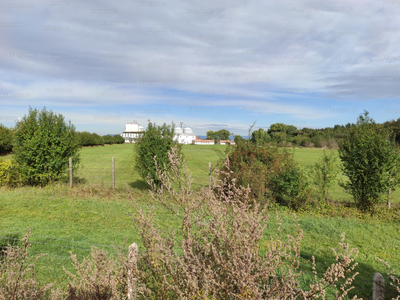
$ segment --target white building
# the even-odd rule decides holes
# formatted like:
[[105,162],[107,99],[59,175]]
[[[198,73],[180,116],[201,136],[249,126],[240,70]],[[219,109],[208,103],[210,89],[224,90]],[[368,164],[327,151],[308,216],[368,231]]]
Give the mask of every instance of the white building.
[[144,130],[144,127],[140,126],[137,122],[136,120],[132,123],[126,123],[125,131],[120,135],[125,139],[125,143],[133,142],[134,143],[136,139],[138,139],[140,135]]
[[215,143],[215,141],[213,140],[206,140],[200,139],[196,139],[193,141],[195,145],[214,145]]
[[192,129],[188,127],[183,128],[183,123],[181,123],[181,127],[176,127],[175,130],[175,134],[173,140],[176,141],[181,144],[193,144],[193,142],[196,138],[196,135],[194,134]]

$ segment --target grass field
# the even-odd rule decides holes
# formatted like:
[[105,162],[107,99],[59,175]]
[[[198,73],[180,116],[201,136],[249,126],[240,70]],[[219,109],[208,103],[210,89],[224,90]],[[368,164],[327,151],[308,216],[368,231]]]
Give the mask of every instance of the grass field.
[[[134,211],[125,189],[127,183],[132,193],[134,202],[147,212],[155,204],[159,224],[162,228],[178,226],[178,221],[149,197],[145,184],[134,169],[132,158],[132,144],[82,148],[82,167],[74,173],[81,184],[70,189],[64,184],[41,188],[25,187],[13,190],[0,189],[0,245],[22,238],[28,226],[32,229],[32,253],[48,253],[48,256],[41,258],[38,263],[37,276],[43,282],[52,282],[62,286],[67,285],[67,277],[61,267],[71,270],[69,250],[81,257],[89,254],[91,245],[112,252],[111,244],[122,245],[126,236],[128,245],[133,242],[141,243],[133,225],[131,215]],[[372,294],[372,277],[375,271],[385,273],[384,267],[376,261],[376,256],[386,260],[400,273],[400,223],[365,217],[363,221],[353,216],[321,217],[304,213],[297,216],[298,221],[305,234],[302,246],[302,257],[309,258],[314,254],[320,271],[329,266],[333,259],[331,248],[337,246],[342,232],[346,232],[346,241],[353,247],[358,247],[360,254],[356,260],[359,264],[356,270],[360,273],[355,282],[355,293],[367,300]],[[208,185],[208,162],[215,164],[218,159],[224,156],[225,146],[195,146],[189,145],[182,148],[190,171],[193,175],[195,189]],[[300,164],[310,164],[316,162],[323,152],[319,149],[294,149],[294,157]],[[342,192],[338,185],[332,188],[332,199],[350,201],[350,197]],[[114,155],[116,163],[116,192],[111,191],[111,159]],[[291,215],[283,208],[280,213],[283,219],[283,228],[290,233]],[[275,233],[276,225],[272,216],[270,225],[265,232],[266,236]],[[393,201],[399,202],[399,195],[394,192]]]

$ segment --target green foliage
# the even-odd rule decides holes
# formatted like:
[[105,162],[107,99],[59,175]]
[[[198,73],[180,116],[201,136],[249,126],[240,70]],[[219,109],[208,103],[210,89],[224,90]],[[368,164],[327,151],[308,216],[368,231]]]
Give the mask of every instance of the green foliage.
[[207,139],[210,140],[214,140],[215,138],[215,132],[210,130],[211,131],[207,131],[206,136],[207,134]]
[[11,152],[13,147],[14,142],[13,139],[13,130],[8,128],[1,124],[0,125],[0,154],[3,154]]
[[262,146],[265,145],[271,141],[271,137],[265,129],[259,128],[259,129],[254,131],[251,133],[251,137],[250,139],[254,144]]
[[[302,171],[294,160],[291,152],[285,149],[280,149],[276,146],[262,147],[250,142],[244,142],[237,145],[227,153],[230,163],[230,168],[233,172],[232,177],[236,179],[236,184],[242,186],[251,188],[251,197],[256,200],[262,202],[268,202],[272,200],[284,205],[293,206],[299,206],[306,202],[308,195],[305,191],[309,186],[309,182]],[[220,169],[226,172],[226,168],[221,159],[220,164]],[[294,205],[295,202],[300,205]]]
[[122,136],[118,135],[113,135],[115,136],[109,135],[104,135],[106,136],[102,136],[105,145],[106,144],[121,144],[125,142],[125,140]]
[[95,133],[90,133],[86,131],[82,132],[79,132],[76,134],[77,138],[77,140],[80,146],[92,146],[103,145],[106,143],[105,142],[104,138]]
[[24,181],[31,185],[44,185],[51,181],[57,181],[68,167],[69,158],[72,157],[75,166],[79,165],[79,145],[77,142],[75,128],[71,123],[66,123],[63,116],[44,109],[40,111],[30,108],[29,114],[24,116],[21,121],[17,122],[16,127],[14,155],[20,172]]
[[[396,149],[394,140],[390,136],[390,130],[383,128],[380,124],[376,124],[373,119],[368,116],[368,112],[364,110],[364,114],[359,116],[356,126],[352,127],[344,138],[339,141],[339,156],[342,161],[344,174],[348,177],[349,181],[345,183],[341,182],[340,184],[346,191],[352,195],[359,208],[363,210],[373,210],[375,205],[379,202],[381,198],[388,190],[390,185],[394,189],[400,182],[398,172],[400,165],[400,160],[399,151]],[[389,181],[392,176],[393,181]]]
[[239,135],[235,135],[234,138],[235,145],[236,144],[238,144],[243,142],[244,141],[243,137]]
[[22,185],[22,179],[17,167],[16,162],[12,160],[8,161],[4,161],[0,159],[0,186],[15,187]]
[[317,188],[317,192],[319,200],[324,200],[328,205],[329,190],[337,176],[337,168],[336,164],[337,158],[336,154],[334,152],[330,152],[328,155],[326,150],[324,150],[323,155],[319,161],[313,165],[313,173],[314,183]]
[[134,156],[136,167],[141,176],[146,182],[149,176],[149,178],[155,181],[156,184],[160,184],[156,176],[156,170],[154,158],[156,156],[157,165],[162,169],[164,169],[164,164],[167,169],[169,168],[170,164],[168,157],[168,152],[176,145],[178,148],[180,154],[181,152],[182,145],[173,140],[175,124],[167,125],[165,123],[161,126],[158,126],[154,123],[149,122],[147,128],[134,145]]

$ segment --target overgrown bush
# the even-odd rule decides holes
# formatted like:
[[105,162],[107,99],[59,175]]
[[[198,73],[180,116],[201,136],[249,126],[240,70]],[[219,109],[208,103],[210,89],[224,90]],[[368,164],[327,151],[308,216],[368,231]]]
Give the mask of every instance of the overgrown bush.
[[261,254],[260,243],[264,237],[264,232],[268,225],[268,216],[258,203],[250,204],[250,189],[235,185],[230,168],[230,160],[226,160],[226,171],[216,171],[219,179],[215,179],[211,190],[198,195],[193,194],[191,187],[191,176],[186,173],[185,163],[175,147],[169,155],[171,166],[170,170],[164,171],[157,166],[156,173],[161,185],[157,185],[154,181],[148,181],[152,188],[152,196],[174,215],[181,219],[181,226],[166,236],[154,224],[154,208],[147,214],[140,207],[134,215],[134,223],[142,239],[144,250],[139,255],[136,275],[138,282],[136,299],[298,299],[306,299],[325,298],[325,291],[329,286],[335,290],[337,299],[344,299],[351,288],[352,281],[356,277],[354,258],[357,254],[357,249],[351,249],[344,242],[344,233],[338,250],[334,250],[336,261],[320,277],[316,271],[316,262],[312,257],[313,280],[306,289],[300,285],[301,275],[300,243],[303,236],[302,230],[295,226],[293,235],[288,236],[282,233],[280,225],[275,236],[270,236],[265,254]]
[[77,140],[79,145],[82,146],[94,146],[103,145],[106,143],[105,142],[104,138],[95,133],[91,133],[86,131],[82,132],[77,132]]
[[42,299],[46,290],[49,290],[52,285],[52,283],[41,287],[35,278],[35,267],[34,262],[43,255],[40,255],[32,258],[28,255],[28,251],[31,246],[28,242],[28,238],[30,235],[30,231],[28,227],[28,232],[22,240],[22,246],[9,246],[3,251],[4,257],[0,262],[0,300],[17,300],[28,299],[33,300],[38,299]]
[[[244,142],[237,145],[227,153],[230,163],[230,168],[233,172],[232,178],[234,178],[238,186],[250,187],[251,191],[251,198],[263,203],[272,201],[276,201],[285,205],[298,204],[306,202],[308,193],[306,190],[309,184],[302,171],[296,163],[290,151],[286,149],[280,149],[276,146],[271,146],[261,147],[249,142]],[[219,165],[222,171],[226,171],[225,167],[224,160],[220,160]],[[301,198],[296,200],[297,196]]]
[[23,184],[22,179],[22,177],[18,169],[18,167],[15,161],[13,160],[8,161],[4,161],[0,159],[0,186],[6,186],[11,188],[14,187],[20,186]]
[[33,185],[44,185],[49,182],[58,180],[68,167],[68,161],[71,156],[76,167],[79,163],[79,145],[77,142],[75,128],[70,122],[66,123],[63,116],[44,109],[40,111],[30,108],[29,114],[24,116],[21,121],[17,122],[16,127],[14,152],[16,161],[24,182]]
[[174,124],[170,125],[163,124],[162,126],[159,126],[154,123],[149,122],[147,129],[143,132],[134,145],[134,155],[135,167],[146,182],[149,177],[154,180],[159,184],[156,174],[155,162],[154,158],[156,155],[156,161],[160,168],[169,168],[170,164],[168,157],[168,152],[175,146],[177,146],[180,152],[182,145],[173,140],[174,134]]
[[0,154],[4,154],[9,153],[11,152],[14,144],[13,130],[4,126],[5,125],[0,124]]

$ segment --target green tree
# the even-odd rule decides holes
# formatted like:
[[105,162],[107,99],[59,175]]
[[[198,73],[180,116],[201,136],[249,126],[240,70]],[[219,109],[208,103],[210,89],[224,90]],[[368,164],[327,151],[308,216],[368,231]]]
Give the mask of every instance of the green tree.
[[243,142],[243,140],[244,140],[242,136],[238,135],[235,135],[234,137],[234,141],[236,145]]
[[0,154],[4,154],[12,151],[13,146],[14,142],[13,137],[13,130],[4,126],[5,125],[0,124]]
[[257,145],[264,145],[272,140],[271,139],[271,138],[267,131],[261,128],[259,128],[259,129],[252,132],[250,141]]
[[157,126],[156,124],[149,121],[147,129],[143,133],[137,140],[134,146],[134,157],[136,168],[143,179],[147,181],[148,177],[155,182],[159,186],[160,182],[157,178],[154,157],[156,157],[157,165],[164,171],[164,165],[168,169],[170,165],[168,157],[168,152],[176,145],[180,154],[182,145],[173,140],[175,124],[166,126],[165,122],[162,126]]
[[[372,211],[381,198],[388,191],[389,185],[393,189],[400,183],[399,176],[394,175],[398,173],[399,167],[399,153],[396,148],[394,140],[389,129],[385,129],[368,116],[368,112],[364,110],[364,114],[359,115],[356,126],[349,126],[347,134],[339,142],[339,156],[343,164],[343,171],[350,181],[340,184],[346,191],[352,195],[356,203],[360,209]],[[391,174],[393,174],[393,181],[390,183]]]
[[219,137],[218,138],[218,140],[228,140],[230,135],[230,132],[229,131],[225,129],[220,129],[222,130],[219,130],[215,132],[215,136]]
[[319,161],[313,165],[313,174],[314,182],[318,190],[318,195],[320,199],[325,201],[327,205],[328,203],[329,190],[337,176],[337,167],[336,163],[337,159],[335,152],[331,152],[328,155],[326,150],[324,150],[323,155]]
[[76,138],[76,133],[74,125],[65,122],[63,115],[54,113],[45,109],[40,110],[29,108],[29,114],[24,116],[21,121],[17,122],[16,127],[14,152],[16,161],[24,181],[31,185],[44,185],[52,181],[57,181],[68,167],[69,157],[72,157],[74,166],[78,166],[80,157],[79,153],[80,147]]
[[207,131],[206,136],[207,134],[207,139],[210,140],[214,140],[215,138],[215,132],[210,130],[211,131]]

